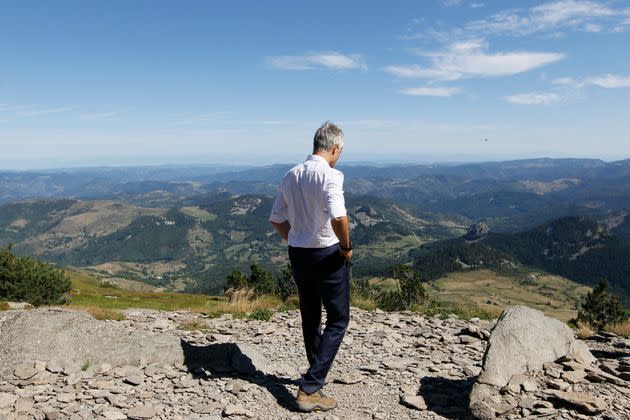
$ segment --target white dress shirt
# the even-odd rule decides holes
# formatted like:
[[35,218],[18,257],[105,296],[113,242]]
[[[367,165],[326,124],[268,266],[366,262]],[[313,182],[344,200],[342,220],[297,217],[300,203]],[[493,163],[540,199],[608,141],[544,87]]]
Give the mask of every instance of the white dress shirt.
[[342,172],[329,166],[328,162],[323,157],[316,155],[309,155],[303,163],[297,165],[286,173],[280,186],[269,220],[278,223],[288,221],[291,227],[288,236],[289,246],[307,248],[324,248],[335,244],[339,242],[332,228],[331,219],[346,215],[345,203],[343,193],[343,185],[344,177]]

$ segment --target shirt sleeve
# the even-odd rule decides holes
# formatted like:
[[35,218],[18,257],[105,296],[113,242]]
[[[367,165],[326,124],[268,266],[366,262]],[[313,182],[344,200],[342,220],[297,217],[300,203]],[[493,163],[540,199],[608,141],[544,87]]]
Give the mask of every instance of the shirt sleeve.
[[332,219],[339,217],[345,216],[346,214],[345,202],[343,192],[343,187],[344,177],[342,172],[338,171],[334,171],[333,174],[328,181],[326,185],[326,196],[328,213]]
[[285,199],[282,193],[282,189],[279,188],[269,219],[272,222],[278,223],[282,223],[288,220],[288,207]]

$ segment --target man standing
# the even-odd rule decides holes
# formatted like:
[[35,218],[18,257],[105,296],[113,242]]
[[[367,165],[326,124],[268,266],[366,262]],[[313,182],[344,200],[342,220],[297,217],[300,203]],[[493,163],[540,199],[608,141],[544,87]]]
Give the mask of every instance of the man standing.
[[[321,390],[348,326],[350,297],[348,265],[352,257],[352,249],[343,193],[343,173],[333,168],[341,154],[344,143],[343,131],[334,124],[326,122],[316,132],[314,137],[313,152],[306,160],[286,173],[281,184],[269,219],[280,236],[288,241],[291,266],[298,288],[304,342],[310,367],[302,376],[297,397],[298,408],[305,411],[330,410],[336,406],[336,400],[325,396]],[[321,309],[322,302],[326,310],[326,327],[322,334]]]

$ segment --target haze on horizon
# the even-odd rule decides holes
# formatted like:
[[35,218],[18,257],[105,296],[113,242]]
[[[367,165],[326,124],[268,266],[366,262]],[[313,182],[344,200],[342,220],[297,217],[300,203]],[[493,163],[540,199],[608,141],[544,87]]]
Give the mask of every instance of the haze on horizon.
[[281,1],[259,4],[243,1],[191,2],[153,1],[90,3],[64,1],[45,3],[28,1],[5,1],[0,19],[0,37],[11,41],[0,44],[0,148],[0,169],[36,169],[61,167],[208,163],[262,165],[300,161],[309,152],[313,132],[325,119],[339,123],[347,137],[344,161],[410,163],[488,161],[546,157],[573,157],[618,160],[630,158],[630,125],[627,121],[630,98],[630,5],[623,1],[541,0],[529,2],[433,0],[424,2],[401,1],[398,7],[360,2],[321,2],[315,5]]

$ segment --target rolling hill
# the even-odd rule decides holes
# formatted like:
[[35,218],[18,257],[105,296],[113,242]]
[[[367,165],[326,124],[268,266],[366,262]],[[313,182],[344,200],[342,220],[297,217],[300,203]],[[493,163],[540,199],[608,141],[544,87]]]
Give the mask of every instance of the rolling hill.
[[559,275],[585,285],[592,286],[602,279],[608,280],[613,291],[620,295],[627,306],[630,302],[630,243],[609,232],[605,225],[584,217],[575,216],[558,219],[535,228],[516,233],[487,233],[471,240],[464,237],[431,243],[410,252],[415,266],[428,280],[436,279],[452,272],[473,270],[481,268],[509,271],[521,265],[538,268],[547,272]]
[[[222,289],[226,274],[236,269],[245,270],[254,262],[276,272],[287,263],[286,248],[278,239],[267,219],[274,199],[264,195],[239,195],[222,193],[192,196],[181,201],[177,207],[146,207],[110,200],[28,200],[0,206],[0,247],[13,242],[15,254],[34,256],[63,265],[89,267],[101,275],[122,277],[169,289],[216,292]],[[464,227],[453,221],[428,214],[420,215],[405,207],[383,199],[348,194],[346,200],[355,244],[359,250],[356,265],[368,267],[385,267],[395,258],[420,244],[440,238],[450,237],[461,232]]]

